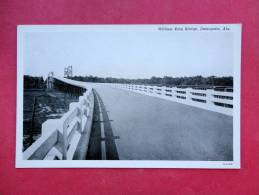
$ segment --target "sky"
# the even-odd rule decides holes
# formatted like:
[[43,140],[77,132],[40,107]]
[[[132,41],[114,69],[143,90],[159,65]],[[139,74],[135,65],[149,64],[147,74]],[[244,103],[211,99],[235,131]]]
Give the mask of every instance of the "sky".
[[121,30],[100,30],[90,30],[82,32],[61,31],[57,32],[26,32],[24,36],[24,46],[23,50],[24,62],[24,74],[35,76],[47,76],[48,72],[53,71],[56,76],[63,76],[64,68],[69,65],[73,65],[73,75],[79,75],[83,76],[90,75],[102,77],[131,78],[149,78],[153,76],[161,77],[166,76],[176,77],[201,75],[204,76],[233,76],[233,34],[230,32],[226,33],[220,32],[164,32],[152,30],[147,31]]

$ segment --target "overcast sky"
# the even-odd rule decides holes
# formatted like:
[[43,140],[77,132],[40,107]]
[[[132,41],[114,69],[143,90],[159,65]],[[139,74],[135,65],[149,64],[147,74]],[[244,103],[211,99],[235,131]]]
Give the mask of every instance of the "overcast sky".
[[90,75],[104,77],[131,78],[149,78],[152,76],[171,76],[175,77],[200,75],[205,76],[233,76],[233,33],[219,32],[182,32],[144,31],[118,31],[98,30],[92,31],[90,30],[86,32],[29,32],[25,33],[24,52],[24,74],[38,76],[45,76],[52,70],[56,76],[63,76],[64,68],[69,65],[73,65],[73,75]]

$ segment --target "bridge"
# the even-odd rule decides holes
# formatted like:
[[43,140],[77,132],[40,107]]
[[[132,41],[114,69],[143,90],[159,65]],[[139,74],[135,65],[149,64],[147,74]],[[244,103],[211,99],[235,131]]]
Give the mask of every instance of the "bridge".
[[198,87],[166,87],[126,84],[104,83],[89,83],[76,81],[64,78],[55,77],[52,75],[48,80],[48,88],[56,87],[62,89],[72,90],[81,94],[79,101],[70,104],[68,112],[58,119],[49,119],[42,124],[42,135],[30,147],[23,152],[23,159],[28,160],[133,160],[205,160],[224,161],[233,160],[233,92],[231,88],[210,88],[210,89]]

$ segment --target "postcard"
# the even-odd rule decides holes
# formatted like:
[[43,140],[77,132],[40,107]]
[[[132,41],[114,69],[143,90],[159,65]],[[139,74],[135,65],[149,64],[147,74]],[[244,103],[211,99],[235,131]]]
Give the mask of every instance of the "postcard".
[[240,108],[241,24],[157,24],[155,25],[18,25],[17,30],[17,113],[16,168],[206,168],[240,169]]

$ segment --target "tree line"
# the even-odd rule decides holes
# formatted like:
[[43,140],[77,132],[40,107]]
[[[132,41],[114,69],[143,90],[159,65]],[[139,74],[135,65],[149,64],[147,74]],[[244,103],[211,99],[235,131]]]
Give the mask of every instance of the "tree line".
[[43,78],[44,77],[37,77],[26,75],[24,75],[24,89],[42,89],[46,88],[46,83]]
[[[233,77],[231,76],[219,77],[213,76],[205,77],[201,76],[181,77],[172,77],[168,76],[160,77],[156,77],[154,76],[150,78],[140,79],[129,79],[121,78],[105,77],[100,77],[89,75],[91,76],[77,76],[69,77],[69,78],[74,80],[86,82],[107,83],[113,83],[136,84],[153,85],[162,86],[166,86],[170,87],[175,86],[227,86],[232,87],[233,85]],[[37,77],[26,75],[24,77],[24,89],[42,89],[46,88],[46,81],[44,81],[43,77]]]
[[168,87],[177,86],[233,86],[233,77],[231,76],[218,77],[214,76],[205,77],[201,76],[181,77],[172,77],[168,76],[160,77],[156,77],[154,76],[150,78],[140,79],[133,79],[117,78],[109,77],[103,78],[105,77],[100,77],[89,75],[91,76],[77,76],[69,77],[69,78],[74,80],[88,82],[109,83],[115,83],[136,84],[152,85],[163,86],[170,86]]

